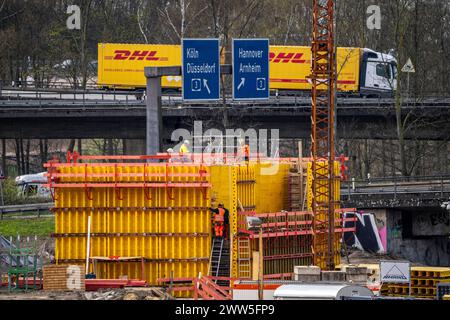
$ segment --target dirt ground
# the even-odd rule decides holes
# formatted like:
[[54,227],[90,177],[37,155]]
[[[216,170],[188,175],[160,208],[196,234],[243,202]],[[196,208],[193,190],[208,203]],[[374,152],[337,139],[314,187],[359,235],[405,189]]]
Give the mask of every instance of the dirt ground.
[[17,292],[8,293],[4,287],[0,292],[0,300],[164,300],[173,299],[163,289],[150,287],[148,288],[137,288],[111,289],[101,290],[94,292],[75,291],[73,292],[52,292],[40,290],[39,291]]
[[[398,260],[405,261],[405,259],[393,256],[387,254],[383,254],[371,253],[354,249],[348,250],[348,258],[346,253],[341,258],[341,264],[379,264],[380,260]],[[411,266],[421,266],[422,264],[411,262]]]

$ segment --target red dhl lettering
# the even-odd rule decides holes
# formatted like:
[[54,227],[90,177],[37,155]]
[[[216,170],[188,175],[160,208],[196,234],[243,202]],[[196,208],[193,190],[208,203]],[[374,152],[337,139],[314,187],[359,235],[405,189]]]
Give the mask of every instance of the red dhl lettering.
[[307,61],[301,57],[305,54],[301,53],[289,52],[290,53],[281,52],[277,54],[270,52],[269,55],[269,61],[275,63],[304,63]]
[[137,60],[141,61],[145,59],[145,60],[150,61],[156,61],[160,60],[162,61],[166,61],[169,59],[167,58],[161,58],[156,56],[157,52],[158,51],[141,51],[137,50],[132,52],[133,51],[125,50],[115,50],[113,58],[113,60]]

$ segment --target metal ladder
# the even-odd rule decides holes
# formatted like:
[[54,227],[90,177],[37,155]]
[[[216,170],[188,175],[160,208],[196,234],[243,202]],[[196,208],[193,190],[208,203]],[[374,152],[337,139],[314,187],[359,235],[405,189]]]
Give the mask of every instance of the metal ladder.
[[251,277],[251,256],[250,243],[250,239],[249,237],[241,236],[242,237],[238,237],[238,276],[239,278],[250,279]]
[[223,242],[223,238],[217,239],[219,238],[214,237],[211,249],[210,260],[208,274],[211,276],[218,276],[220,267],[220,263],[222,254]]

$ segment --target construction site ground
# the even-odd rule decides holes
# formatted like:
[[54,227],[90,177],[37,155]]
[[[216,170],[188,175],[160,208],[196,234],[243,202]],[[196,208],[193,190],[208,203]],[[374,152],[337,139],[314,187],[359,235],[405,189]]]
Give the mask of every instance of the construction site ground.
[[24,292],[15,291],[17,292],[8,293],[7,288],[0,289],[0,300],[167,300],[172,299],[165,291],[164,289],[160,288],[148,287],[150,288],[136,288],[114,289],[101,290],[93,292],[75,291],[71,292],[53,291],[45,291],[41,290]]
[[[350,249],[348,252],[348,256],[346,253],[341,259],[341,264],[350,264],[354,265],[361,264],[379,264],[381,260],[390,260],[407,261],[401,258],[392,256],[392,255],[376,253],[372,253],[355,249]],[[422,266],[423,264],[411,262],[411,266]]]
[[[58,291],[31,290],[27,292],[20,291],[8,292],[7,286],[0,289],[0,300],[161,300],[174,299],[167,293],[165,288],[157,287],[135,288],[109,289],[102,289],[104,290],[86,292],[82,291],[74,291],[70,292]],[[379,260],[403,260],[384,254],[370,253],[354,249],[349,249],[345,255],[341,259],[341,264],[346,265],[371,264],[379,264]],[[47,248],[51,247],[50,243],[52,242],[49,238],[41,242],[47,244]],[[412,263],[415,266],[420,266],[420,264]]]

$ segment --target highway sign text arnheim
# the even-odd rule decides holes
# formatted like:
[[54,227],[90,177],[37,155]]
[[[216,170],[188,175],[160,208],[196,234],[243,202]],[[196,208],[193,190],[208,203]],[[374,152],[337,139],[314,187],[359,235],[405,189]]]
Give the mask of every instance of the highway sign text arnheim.
[[269,99],[269,39],[233,39],[233,98],[237,100],[262,99]]
[[182,39],[182,56],[183,62],[182,66],[183,84],[182,88],[183,100],[189,101],[202,100],[218,100],[220,96],[220,64],[219,39]]

